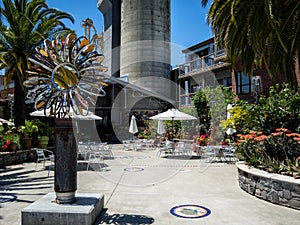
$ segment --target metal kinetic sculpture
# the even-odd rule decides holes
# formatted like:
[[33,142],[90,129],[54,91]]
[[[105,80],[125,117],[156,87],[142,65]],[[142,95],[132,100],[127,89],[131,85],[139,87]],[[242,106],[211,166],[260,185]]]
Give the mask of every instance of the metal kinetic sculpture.
[[37,110],[44,110],[44,116],[55,117],[55,172],[54,187],[56,194],[56,202],[60,204],[68,204],[76,201],[75,195],[77,188],[77,147],[70,118],[76,118],[76,115],[84,116],[89,113],[89,107],[94,106],[98,97],[106,95],[102,87],[106,85],[103,81],[104,75],[100,74],[107,69],[101,64],[105,57],[96,51],[94,43],[90,43],[88,39],[84,37],[77,38],[75,34],[70,34],[66,37],[58,37],[53,40],[44,40],[44,46],[36,49],[36,54],[28,60],[32,61],[32,66],[28,71],[28,80],[24,81],[24,85],[28,90],[27,98],[34,100],[34,105]]
[[97,52],[95,44],[90,42],[86,37],[82,36],[78,38],[73,33],[65,37],[57,37],[53,40],[44,40],[44,46],[36,48],[36,54],[29,59],[32,63],[31,67],[28,71],[28,80],[24,81],[24,85],[28,90],[27,99],[33,99],[36,110],[44,110],[44,114],[48,116],[50,110],[50,116],[58,118],[68,118],[71,114],[84,115],[90,107],[95,105],[97,98],[106,94],[102,87],[107,85],[103,80],[104,76],[100,74],[108,69],[102,65],[104,58],[102,54]]

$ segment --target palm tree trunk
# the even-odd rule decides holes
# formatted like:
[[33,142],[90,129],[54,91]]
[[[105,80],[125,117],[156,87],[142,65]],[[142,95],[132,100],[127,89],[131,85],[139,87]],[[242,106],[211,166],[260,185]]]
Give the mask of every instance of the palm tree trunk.
[[14,122],[16,127],[20,126],[25,124],[25,116],[26,112],[25,97],[25,91],[22,87],[19,81],[19,77],[18,76],[14,76],[14,86],[15,84],[14,93]]

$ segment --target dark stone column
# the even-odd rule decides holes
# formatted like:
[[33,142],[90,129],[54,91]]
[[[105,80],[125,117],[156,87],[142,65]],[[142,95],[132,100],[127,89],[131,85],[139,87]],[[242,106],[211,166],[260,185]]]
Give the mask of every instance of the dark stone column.
[[75,138],[73,132],[72,119],[56,119],[55,122],[56,126],[55,131],[55,178],[54,187],[56,194],[56,202],[62,204],[74,202],[76,201],[75,194],[77,187],[77,147]]

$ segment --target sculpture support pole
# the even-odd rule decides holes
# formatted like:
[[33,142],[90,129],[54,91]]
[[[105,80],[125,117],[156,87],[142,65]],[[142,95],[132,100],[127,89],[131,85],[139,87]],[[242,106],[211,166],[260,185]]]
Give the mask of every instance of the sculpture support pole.
[[55,178],[54,187],[56,194],[56,202],[60,204],[64,204],[71,203],[76,201],[75,194],[77,187],[77,147],[76,142],[73,131],[72,124],[72,119],[55,119],[55,125],[56,123],[55,132]]

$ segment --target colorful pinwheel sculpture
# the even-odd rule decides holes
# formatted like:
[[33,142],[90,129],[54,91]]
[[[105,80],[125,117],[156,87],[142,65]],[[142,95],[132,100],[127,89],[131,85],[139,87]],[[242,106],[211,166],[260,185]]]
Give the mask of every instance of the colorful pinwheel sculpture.
[[27,89],[27,99],[34,99],[34,105],[37,110],[44,110],[45,116],[47,114],[58,118],[64,118],[70,116],[70,112],[77,114],[82,115],[95,105],[97,98],[106,94],[102,87],[108,85],[103,81],[104,76],[103,73],[108,69],[102,65],[104,56],[96,51],[94,43],[90,43],[84,36],[77,38],[75,34],[70,34],[66,37],[58,37],[51,41],[47,39],[44,42],[44,46],[36,49],[36,54],[29,59],[32,63],[31,67],[28,71],[29,77],[23,84]]

